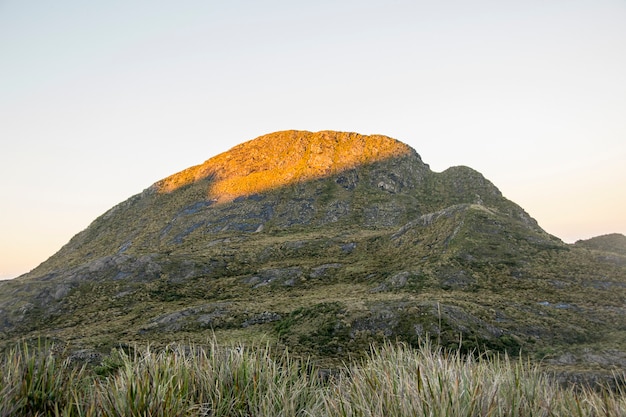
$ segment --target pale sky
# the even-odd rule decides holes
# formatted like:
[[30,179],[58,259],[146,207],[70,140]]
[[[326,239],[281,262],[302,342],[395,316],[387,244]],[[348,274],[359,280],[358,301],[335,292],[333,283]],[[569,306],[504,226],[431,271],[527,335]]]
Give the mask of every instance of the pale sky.
[[156,181],[263,134],[285,129],[349,131],[390,136],[411,145],[436,172],[458,164],[479,170],[509,198],[523,207],[545,230],[568,242],[613,232],[626,233],[626,0],[459,1],[327,0],[308,1],[214,0],[158,1],[0,0],[0,278],[14,277],[33,269],[109,208],[150,186]]

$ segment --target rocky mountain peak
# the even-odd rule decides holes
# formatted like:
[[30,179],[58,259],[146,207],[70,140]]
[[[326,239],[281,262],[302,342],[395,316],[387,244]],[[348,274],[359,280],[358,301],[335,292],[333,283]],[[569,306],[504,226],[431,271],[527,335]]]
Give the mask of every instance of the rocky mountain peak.
[[212,184],[208,192],[208,197],[220,203],[231,201],[238,197],[252,195],[298,182],[302,182],[327,177],[348,169],[389,159],[413,154],[417,156],[414,150],[404,143],[382,135],[362,135],[355,133],[328,131],[313,132],[292,130],[272,133],[241,144],[200,164],[168,177],[154,184],[160,193],[168,193],[185,186],[207,178],[212,178]]
[[259,137],[163,180],[108,210],[46,261],[27,275],[0,284],[0,349],[8,342],[43,336],[104,350],[121,343],[145,342],[164,345],[183,339],[198,344],[210,334],[223,341],[262,340],[325,360],[354,358],[373,344],[395,339],[418,346],[425,337],[433,337],[444,347],[464,350],[526,352],[544,359],[547,352],[558,352],[551,359],[556,366],[622,369],[625,357],[626,237],[615,234],[567,245],[542,230],[533,218],[515,203],[506,199],[494,184],[470,167],[457,166],[438,173],[431,170],[411,147],[389,137],[354,133],[285,131]]

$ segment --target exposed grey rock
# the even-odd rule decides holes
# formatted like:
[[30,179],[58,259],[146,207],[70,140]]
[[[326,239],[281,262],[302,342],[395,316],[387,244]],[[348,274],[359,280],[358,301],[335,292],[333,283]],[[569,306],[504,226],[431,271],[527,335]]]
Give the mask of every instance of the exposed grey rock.
[[273,312],[266,312],[268,311],[258,314],[247,320],[242,323],[242,327],[248,327],[252,325],[263,324],[279,321],[282,319],[281,315]]
[[172,312],[155,317],[148,322],[141,330],[141,332],[152,331],[179,331],[188,326],[198,324],[206,327],[211,325],[216,320],[227,316],[229,303],[211,303]]
[[322,277],[326,275],[332,270],[341,268],[344,264],[336,263],[333,263],[329,264],[325,264],[315,267],[312,269],[310,275],[309,273],[310,278],[318,278]]
[[357,245],[355,242],[351,242],[349,243],[348,243],[341,245],[341,250],[345,253],[351,253],[356,249]]
[[298,267],[291,267],[287,268],[272,268],[259,271],[258,273],[251,277],[244,279],[243,282],[251,285],[255,288],[268,285],[276,282],[291,286],[295,285],[304,274],[302,268]]
[[94,350],[86,349],[82,349],[70,353],[67,359],[71,362],[81,364],[97,365],[101,363],[103,358],[102,354]]

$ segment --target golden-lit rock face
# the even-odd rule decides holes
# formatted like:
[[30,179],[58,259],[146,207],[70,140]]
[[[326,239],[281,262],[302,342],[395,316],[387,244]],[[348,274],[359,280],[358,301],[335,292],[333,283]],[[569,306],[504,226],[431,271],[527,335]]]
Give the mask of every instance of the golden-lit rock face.
[[237,197],[250,195],[302,181],[306,181],[328,176],[358,166],[410,154],[414,151],[406,144],[382,135],[365,136],[354,133],[327,131],[316,132],[298,131],[284,131],[266,135],[237,146],[226,152],[216,156],[197,166],[192,167],[166,178],[155,184],[159,192],[165,193],[173,191],[181,187],[209,177],[213,180],[208,191],[208,197],[222,203],[231,201]]

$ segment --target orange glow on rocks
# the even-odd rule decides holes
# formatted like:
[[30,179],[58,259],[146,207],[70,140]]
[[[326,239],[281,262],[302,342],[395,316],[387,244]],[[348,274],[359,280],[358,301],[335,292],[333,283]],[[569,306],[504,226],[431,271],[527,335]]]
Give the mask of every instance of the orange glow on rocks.
[[162,180],[155,184],[159,192],[167,193],[189,184],[211,177],[212,181],[207,196],[221,203],[229,202],[238,197],[259,193],[298,182],[312,180],[328,176],[361,165],[410,154],[412,150],[408,145],[385,136],[379,135],[364,136],[360,134],[329,131],[314,132],[300,131],[285,131],[269,134],[239,145],[196,166],[187,169]]

